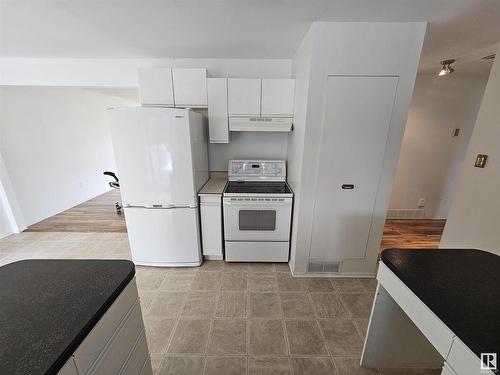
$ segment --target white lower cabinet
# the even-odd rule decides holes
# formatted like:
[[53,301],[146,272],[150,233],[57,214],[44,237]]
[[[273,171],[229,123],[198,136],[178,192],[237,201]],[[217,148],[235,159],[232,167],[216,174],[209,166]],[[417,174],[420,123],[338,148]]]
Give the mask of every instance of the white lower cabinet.
[[138,339],[130,356],[121,374],[124,375],[134,375],[144,373],[151,373],[147,370],[151,371],[151,361],[149,360],[147,343],[146,340],[145,332],[142,332]]
[[455,337],[446,359],[446,364],[456,372],[449,372],[450,374],[467,375],[492,375],[494,374],[493,370],[482,369],[482,363],[479,357],[474,353],[457,337]]
[[79,375],[77,370],[75,362],[73,357],[71,357],[61,369],[58,373],[58,375]]
[[89,373],[96,375],[104,375],[114,373],[126,365],[128,357],[131,352],[138,337],[144,330],[139,302],[137,301],[123,324],[115,334],[110,344],[98,359]]
[[223,241],[222,218],[222,194],[200,194],[201,219],[202,233],[202,244],[203,250],[202,252],[205,259],[214,260],[223,260]]
[[114,302],[80,345],[60,371],[58,375],[92,375],[125,374],[137,374],[152,375],[151,364],[145,336],[145,332],[135,279],[133,279]]

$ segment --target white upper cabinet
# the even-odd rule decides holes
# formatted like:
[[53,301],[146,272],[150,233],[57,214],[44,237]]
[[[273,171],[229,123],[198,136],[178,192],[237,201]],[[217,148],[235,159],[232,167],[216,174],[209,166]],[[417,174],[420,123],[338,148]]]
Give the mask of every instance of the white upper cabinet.
[[229,116],[260,116],[261,110],[261,79],[246,79],[228,78],[228,112]]
[[175,104],[176,107],[192,107],[194,108],[207,107],[207,73],[206,69],[173,68],[172,70]]
[[262,79],[262,99],[261,116],[292,117],[294,112],[294,101],[295,79]]
[[139,95],[141,104],[146,105],[153,105],[173,107],[174,105],[174,100],[172,78],[172,68],[139,68],[138,71]]
[[227,78],[208,78],[207,81],[208,103],[208,110],[209,132],[210,143],[229,143],[228,114],[228,105],[227,101],[228,97],[227,84]]

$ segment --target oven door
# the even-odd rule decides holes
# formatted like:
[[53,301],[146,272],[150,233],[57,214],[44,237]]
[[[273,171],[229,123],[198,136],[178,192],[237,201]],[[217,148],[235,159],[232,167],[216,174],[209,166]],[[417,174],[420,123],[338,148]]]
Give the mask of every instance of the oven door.
[[292,198],[264,198],[224,197],[223,204],[225,241],[289,241],[292,203]]

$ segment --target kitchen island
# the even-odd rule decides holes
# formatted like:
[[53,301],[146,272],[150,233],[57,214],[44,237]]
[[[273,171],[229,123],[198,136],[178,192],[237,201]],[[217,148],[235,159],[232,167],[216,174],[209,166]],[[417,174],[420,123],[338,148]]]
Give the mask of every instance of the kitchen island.
[[69,375],[98,374],[136,374],[152,375],[152,370],[144,330],[144,326],[134,276],[136,271],[132,262],[123,260],[24,260],[0,267],[0,375],[21,374],[60,374]]
[[403,367],[442,368],[442,375],[468,375],[495,374],[500,349],[500,256],[491,253],[474,249],[442,249],[428,250],[389,249],[382,252],[377,278],[379,282],[366,336],[361,362],[362,367]]

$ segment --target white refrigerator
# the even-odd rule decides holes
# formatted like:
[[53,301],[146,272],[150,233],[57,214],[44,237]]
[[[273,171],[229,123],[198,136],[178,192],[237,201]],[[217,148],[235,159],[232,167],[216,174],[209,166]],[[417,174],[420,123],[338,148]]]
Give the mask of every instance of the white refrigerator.
[[198,202],[197,193],[208,179],[208,159],[206,125],[202,115],[187,109],[180,109],[153,107],[110,108],[110,127],[122,199],[133,261],[138,265],[161,266],[198,266],[202,262]]

